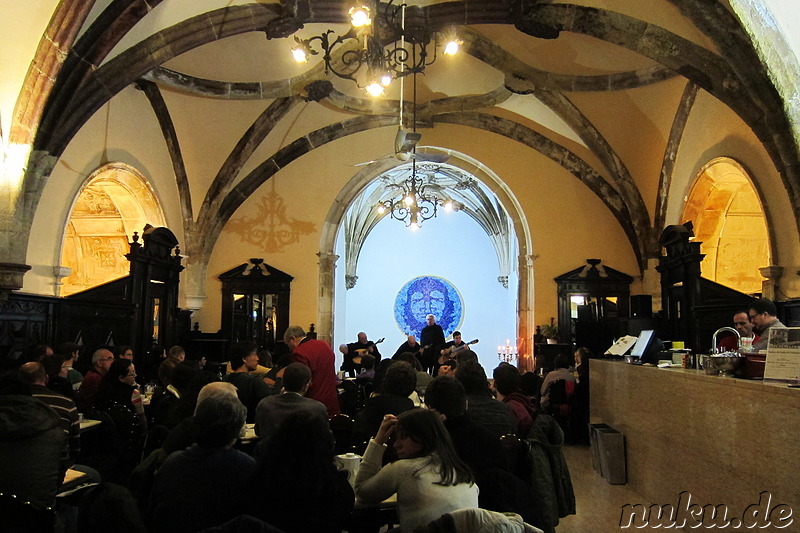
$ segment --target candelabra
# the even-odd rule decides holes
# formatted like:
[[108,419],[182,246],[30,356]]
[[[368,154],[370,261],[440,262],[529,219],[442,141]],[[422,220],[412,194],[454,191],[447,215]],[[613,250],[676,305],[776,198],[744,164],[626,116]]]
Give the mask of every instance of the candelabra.
[[517,360],[518,357],[517,346],[510,345],[510,339],[506,339],[506,345],[497,347],[498,354],[498,358],[503,362],[511,363]]

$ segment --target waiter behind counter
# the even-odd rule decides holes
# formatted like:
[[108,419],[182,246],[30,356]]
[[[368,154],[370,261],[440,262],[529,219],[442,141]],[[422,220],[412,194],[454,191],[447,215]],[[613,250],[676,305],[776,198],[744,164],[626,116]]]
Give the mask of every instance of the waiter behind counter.
[[[774,327],[779,328],[785,327],[777,317],[777,310],[775,304],[770,299],[762,298],[752,302],[747,308],[737,311],[733,317],[734,327],[742,339],[752,339],[752,351],[766,351],[769,334],[769,329]],[[718,344],[719,351],[736,351],[738,347],[738,339],[734,334],[721,339]]]

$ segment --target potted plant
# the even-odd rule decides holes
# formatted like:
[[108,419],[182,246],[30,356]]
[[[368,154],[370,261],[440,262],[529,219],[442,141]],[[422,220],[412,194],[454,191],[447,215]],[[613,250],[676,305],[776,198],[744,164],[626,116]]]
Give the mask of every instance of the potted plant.
[[557,343],[558,338],[558,327],[553,318],[552,317],[550,323],[540,326],[541,334],[545,336],[548,344],[553,344]]

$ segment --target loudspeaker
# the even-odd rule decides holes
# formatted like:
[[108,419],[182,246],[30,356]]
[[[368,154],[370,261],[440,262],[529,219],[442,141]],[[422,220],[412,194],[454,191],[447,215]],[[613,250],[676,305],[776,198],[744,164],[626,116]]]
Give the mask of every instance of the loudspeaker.
[[630,311],[631,317],[652,318],[652,295],[630,295]]

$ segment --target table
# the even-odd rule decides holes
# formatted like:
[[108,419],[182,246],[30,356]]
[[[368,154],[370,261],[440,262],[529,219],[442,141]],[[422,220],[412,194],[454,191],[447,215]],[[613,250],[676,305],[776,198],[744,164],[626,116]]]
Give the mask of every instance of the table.
[[100,420],[88,419],[84,419],[80,421],[80,431],[82,432],[87,431],[100,425],[103,422]]

